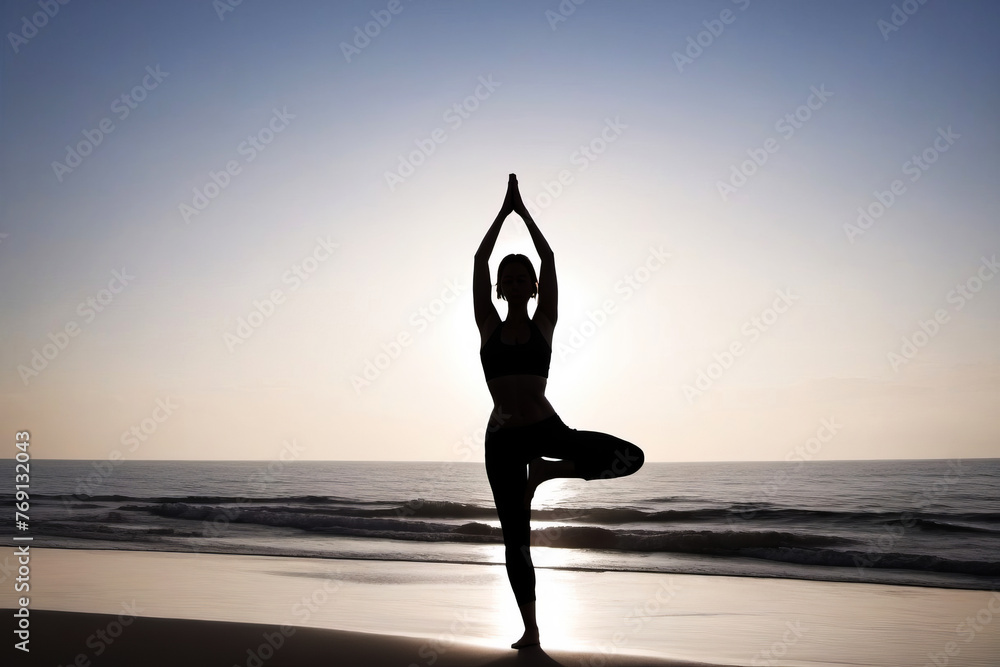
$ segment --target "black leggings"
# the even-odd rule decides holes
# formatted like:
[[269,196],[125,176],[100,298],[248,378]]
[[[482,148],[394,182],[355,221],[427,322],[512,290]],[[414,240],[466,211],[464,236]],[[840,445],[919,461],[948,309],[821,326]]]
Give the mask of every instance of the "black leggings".
[[523,505],[527,482],[527,464],[535,458],[542,457],[574,461],[580,477],[588,480],[621,477],[635,473],[644,463],[644,454],[640,448],[624,440],[604,433],[571,429],[555,414],[543,420],[529,425],[487,429],[485,440],[485,459],[488,478],[492,489],[504,539],[506,569],[518,606],[535,601],[535,577],[529,549],[530,539],[530,510]]

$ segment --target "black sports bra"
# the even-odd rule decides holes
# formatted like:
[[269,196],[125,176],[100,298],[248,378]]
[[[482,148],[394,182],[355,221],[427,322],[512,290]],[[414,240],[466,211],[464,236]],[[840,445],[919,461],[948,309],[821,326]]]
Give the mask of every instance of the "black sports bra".
[[506,344],[501,341],[501,332],[504,322],[500,322],[481,350],[480,355],[487,382],[497,377],[522,374],[535,375],[547,378],[551,357],[551,348],[547,343],[534,321],[529,319],[530,336],[527,342],[520,344]]

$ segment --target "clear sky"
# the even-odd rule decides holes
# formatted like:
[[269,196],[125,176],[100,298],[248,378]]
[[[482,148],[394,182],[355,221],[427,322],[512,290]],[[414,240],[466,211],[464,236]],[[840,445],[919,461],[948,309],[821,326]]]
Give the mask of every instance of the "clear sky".
[[[649,461],[979,457],[1000,455],[1000,187],[999,4],[984,1],[604,1],[384,2],[140,1],[68,4],[5,1],[0,89],[0,422],[6,435],[27,428],[38,458],[482,460],[481,435],[492,405],[480,366],[470,287],[474,252],[503,201],[508,173],[515,173],[556,258],[561,302],[547,396],[570,427],[614,433],[644,447]],[[522,221],[509,217],[490,266],[510,252],[534,253]]]

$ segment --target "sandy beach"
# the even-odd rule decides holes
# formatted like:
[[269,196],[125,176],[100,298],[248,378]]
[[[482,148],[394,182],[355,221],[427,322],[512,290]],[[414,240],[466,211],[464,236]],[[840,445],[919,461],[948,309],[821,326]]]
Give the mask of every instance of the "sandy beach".
[[[732,577],[538,569],[539,618],[544,650],[518,654],[506,647],[519,633],[517,614],[502,566],[92,550],[33,549],[31,563],[32,661],[17,664],[67,665],[85,659],[95,664],[196,664],[261,666],[284,665],[393,665],[425,667],[445,665],[820,665],[827,664],[917,667],[947,658],[950,665],[992,666],[1000,652],[1000,623],[992,618],[1000,609],[1000,594],[980,591]],[[0,597],[2,608],[15,607],[9,588]],[[979,621],[959,629],[970,617]]]
[[457,641],[443,642],[430,646],[425,639],[327,629],[242,623],[137,617],[122,629],[120,637],[111,644],[104,644],[94,630],[116,631],[117,615],[43,611],[35,615],[38,633],[30,659],[15,664],[68,665],[81,654],[90,660],[96,653],[86,646],[108,646],[92,664],[129,667],[140,665],[152,666],[199,665],[218,667],[267,665],[273,667],[344,666],[398,667],[432,662],[440,667],[460,667],[517,665],[523,667],[591,664],[612,667],[682,667],[702,664],[628,655],[608,655],[537,649],[518,652]]

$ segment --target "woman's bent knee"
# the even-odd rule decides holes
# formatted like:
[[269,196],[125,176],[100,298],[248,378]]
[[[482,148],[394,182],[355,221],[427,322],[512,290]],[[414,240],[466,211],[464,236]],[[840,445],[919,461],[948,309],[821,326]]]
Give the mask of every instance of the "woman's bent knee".
[[645,458],[643,450],[635,445],[631,445],[630,449],[632,453],[633,460],[628,472],[625,474],[632,474],[640,469],[644,464]]
[[644,452],[638,447],[627,442],[625,445],[615,448],[612,458],[605,468],[595,475],[586,477],[588,479],[605,479],[629,476],[639,470],[644,465]]

